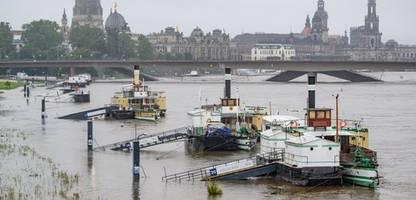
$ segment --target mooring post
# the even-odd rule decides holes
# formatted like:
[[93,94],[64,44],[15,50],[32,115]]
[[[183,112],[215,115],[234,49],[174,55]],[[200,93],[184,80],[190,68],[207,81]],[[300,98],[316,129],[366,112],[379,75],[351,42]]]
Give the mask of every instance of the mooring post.
[[24,94],[25,99],[27,96],[26,91],[27,93],[27,81],[24,85],[24,90],[23,88]]
[[46,111],[45,113],[46,109],[46,102],[45,97],[44,97],[41,102],[41,118],[44,119],[46,118]]
[[87,139],[88,151],[91,152],[93,151],[93,123],[91,119],[86,123],[88,123],[87,132]]
[[28,86],[26,86],[26,97],[29,98],[30,98],[30,87]]
[[140,179],[140,142],[137,140],[133,142],[133,176],[134,180],[136,180]]

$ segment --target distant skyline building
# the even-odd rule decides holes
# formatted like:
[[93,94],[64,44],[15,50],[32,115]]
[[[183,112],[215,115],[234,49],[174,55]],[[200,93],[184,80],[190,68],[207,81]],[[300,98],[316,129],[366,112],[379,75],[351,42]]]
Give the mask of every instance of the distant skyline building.
[[195,60],[226,60],[230,59],[230,36],[219,29],[216,29],[209,33],[205,34],[201,28],[197,27],[192,31],[189,37],[184,37],[183,33],[172,27],[168,27],[159,33],[154,33],[146,36],[154,48],[159,52],[163,54],[165,53],[169,53],[173,55],[182,55],[186,57],[184,58]]
[[357,27],[351,27],[350,33],[351,39],[351,46],[353,47],[373,49],[377,49],[382,47],[383,46],[382,39],[381,41],[382,34],[379,29],[379,17],[377,14],[376,4],[376,0],[368,0],[368,12],[366,17],[365,18],[365,25]]
[[279,44],[257,44],[251,51],[251,60],[253,61],[266,60],[291,60],[292,58],[296,56],[295,50],[292,46]]
[[328,34],[329,30],[328,25],[328,14],[326,10],[325,9],[325,4],[324,0],[318,0],[318,8],[314,15],[313,19],[312,20],[312,39],[315,43],[316,42],[328,43]]
[[88,26],[103,29],[103,10],[101,5],[100,0],[76,0],[75,5],[73,9],[73,13],[72,26],[70,27],[83,26]]

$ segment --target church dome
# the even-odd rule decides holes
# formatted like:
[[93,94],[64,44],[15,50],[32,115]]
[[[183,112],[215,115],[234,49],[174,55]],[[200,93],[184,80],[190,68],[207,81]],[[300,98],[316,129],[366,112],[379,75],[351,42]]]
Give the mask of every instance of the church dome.
[[110,14],[105,23],[105,26],[106,30],[112,29],[116,29],[121,31],[122,30],[126,30],[127,28],[127,24],[123,16],[116,11],[118,10],[116,10]]
[[394,49],[398,47],[399,46],[398,42],[392,39],[390,40],[388,40],[385,45],[386,47],[390,49]]
[[194,29],[191,34],[191,37],[203,37],[204,35],[203,31],[198,27]]

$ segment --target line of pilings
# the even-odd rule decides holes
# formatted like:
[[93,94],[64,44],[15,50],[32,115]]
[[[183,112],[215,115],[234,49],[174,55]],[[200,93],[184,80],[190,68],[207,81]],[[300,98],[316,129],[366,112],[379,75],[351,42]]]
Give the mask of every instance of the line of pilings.
[[[140,180],[140,142],[137,140],[133,142],[133,150],[132,169],[133,181],[136,182]],[[87,143],[88,155],[91,155],[93,151],[93,143],[94,139],[93,138],[93,122],[90,118],[87,122]]]

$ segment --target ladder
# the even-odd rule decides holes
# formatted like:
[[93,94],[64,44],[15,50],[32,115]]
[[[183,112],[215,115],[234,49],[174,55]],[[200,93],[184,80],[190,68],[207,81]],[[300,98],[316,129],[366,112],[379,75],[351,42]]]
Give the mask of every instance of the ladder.
[[[167,182],[171,181],[174,182],[180,182],[184,180],[187,181],[202,180],[206,181],[207,180],[217,179],[223,177],[233,175],[240,173],[246,172],[250,170],[255,170],[270,165],[274,164],[279,161],[283,160],[284,153],[284,149],[276,149],[275,151],[267,153],[259,154],[255,156],[243,159],[236,160],[220,164],[187,171],[164,176],[162,179]],[[262,175],[254,172],[252,174],[256,176]]]
[[158,133],[152,134],[146,135],[148,134],[142,134],[141,136],[128,140],[126,140],[114,143],[101,146],[94,148],[95,151],[101,150],[104,151],[108,149],[110,149],[116,151],[130,151],[132,147],[132,143],[136,141],[139,141],[141,150],[143,148],[147,148],[149,147],[167,143],[182,140],[188,138],[189,132],[189,127],[180,127],[182,128],[178,128]]

